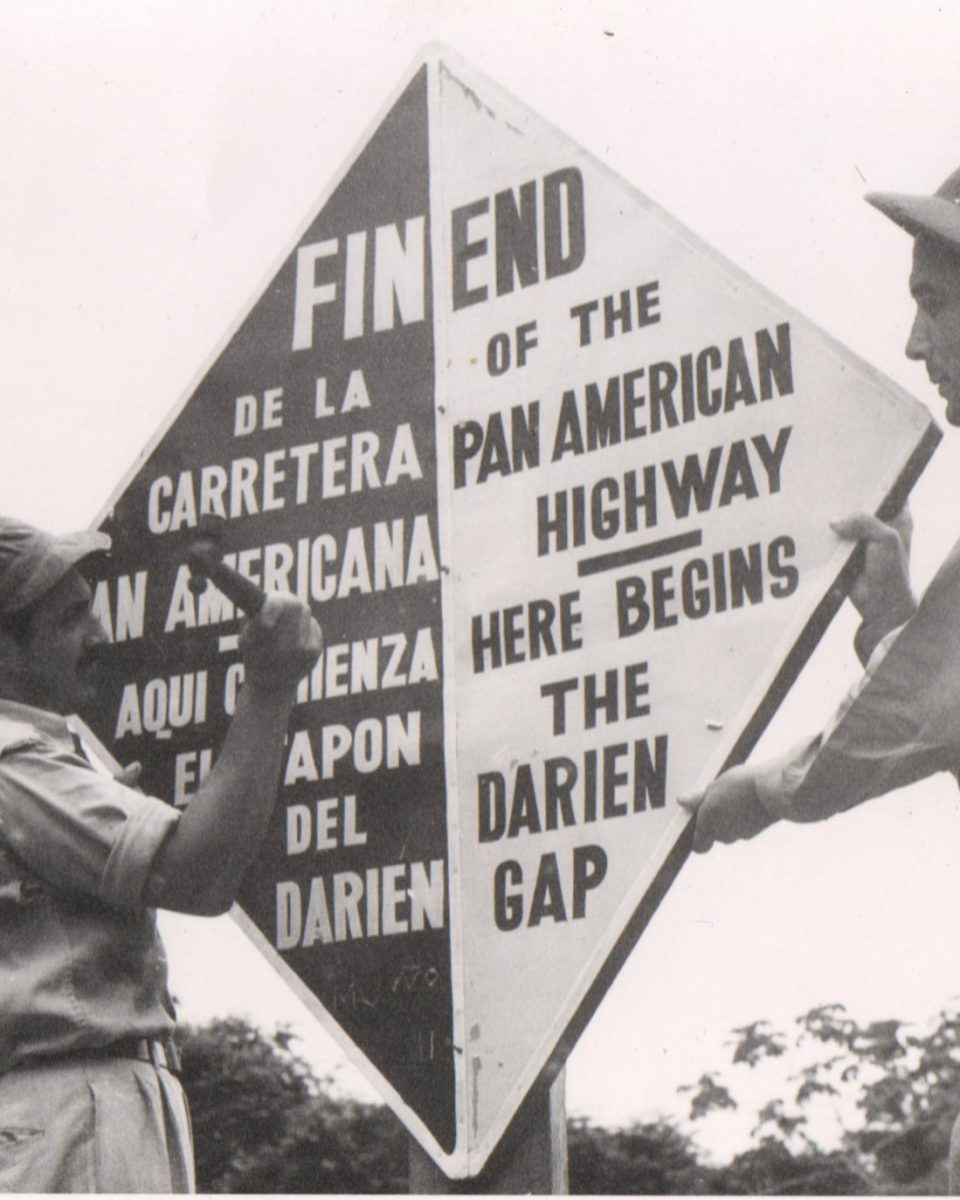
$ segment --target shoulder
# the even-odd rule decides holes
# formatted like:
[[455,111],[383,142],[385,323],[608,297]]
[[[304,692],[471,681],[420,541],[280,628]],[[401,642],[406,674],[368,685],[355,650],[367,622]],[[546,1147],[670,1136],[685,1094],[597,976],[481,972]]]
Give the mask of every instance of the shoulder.
[[46,739],[36,727],[25,721],[0,715],[0,756],[16,750],[42,745]]

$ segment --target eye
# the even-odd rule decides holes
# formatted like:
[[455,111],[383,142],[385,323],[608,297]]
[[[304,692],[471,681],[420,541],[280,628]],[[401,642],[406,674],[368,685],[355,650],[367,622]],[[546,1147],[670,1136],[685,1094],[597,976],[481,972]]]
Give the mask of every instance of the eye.
[[918,307],[925,314],[931,316],[936,316],[941,312],[944,306],[944,299],[940,294],[933,292],[924,290],[916,295],[915,299]]

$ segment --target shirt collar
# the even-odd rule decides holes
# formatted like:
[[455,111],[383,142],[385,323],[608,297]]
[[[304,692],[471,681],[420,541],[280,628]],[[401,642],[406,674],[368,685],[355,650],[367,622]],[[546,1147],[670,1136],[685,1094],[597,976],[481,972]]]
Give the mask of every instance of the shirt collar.
[[73,744],[72,729],[67,718],[55,713],[11,700],[0,698],[0,717],[30,724],[46,735]]

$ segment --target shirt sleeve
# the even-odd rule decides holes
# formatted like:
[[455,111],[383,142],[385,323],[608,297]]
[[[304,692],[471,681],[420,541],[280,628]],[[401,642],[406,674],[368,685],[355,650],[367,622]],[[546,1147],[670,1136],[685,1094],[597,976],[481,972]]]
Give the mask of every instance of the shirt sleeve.
[[816,821],[943,770],[956,771],[960,763],[960,548],[955,547],[935,578],[910,621],[887,636],[874,651],[863,675],[821,733],[798,744],[785,756],[757,769],[755,784],[757,797],[771,815],[797,821]]
[[42,879],[56,887],[94,896],[119,909],[130,910],[139,907],[154,857],[179,818],[179,813],[163,801],[144,795],[93,770],[84,759],[39,735],[22,740],[0,752],[0,834],[19,859]]

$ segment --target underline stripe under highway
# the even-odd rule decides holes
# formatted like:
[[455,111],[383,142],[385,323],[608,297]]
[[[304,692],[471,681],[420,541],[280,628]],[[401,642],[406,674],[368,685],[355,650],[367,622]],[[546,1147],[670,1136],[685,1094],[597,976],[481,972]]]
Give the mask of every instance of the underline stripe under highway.
[[699,547],[702,543],[703,537],[701,529],[687,532],[623,550],[582,559],[577,565],[578,576],[582,577],[668,555],[680,551]]

